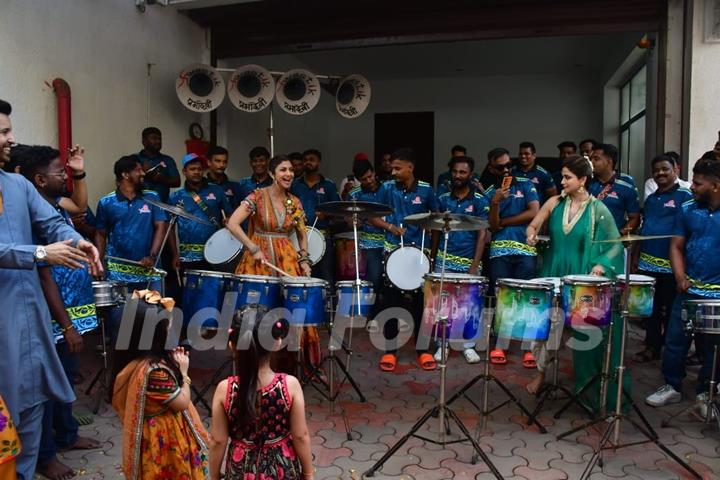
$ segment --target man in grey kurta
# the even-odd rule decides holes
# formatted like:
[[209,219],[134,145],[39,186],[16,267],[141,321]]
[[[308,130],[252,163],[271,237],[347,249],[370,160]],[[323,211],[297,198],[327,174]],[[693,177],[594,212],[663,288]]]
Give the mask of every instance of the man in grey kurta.
[[[97,251],[67,224],[57,212],[40,196],[32,185],[22,176],[0,171],[0,392],[17,426],[23,449],[17,461],[17,478],[28,480],[33,477],[38,451],[44,402],[51,399],[71,403],[75,398],[55,350],[49,312],[43,296],[36,267],[38,259],[50,264],[78,265],[77,260],[86,259],[85,252],[91,260],[97,260]],[[8,145],[13,142],[9,117],[10,105],[0,99],[0,167],[7,161]],[[77,249],[66,243],[54,243],[45,247],[33,244],[33,232],[53,243],[69,240]]]

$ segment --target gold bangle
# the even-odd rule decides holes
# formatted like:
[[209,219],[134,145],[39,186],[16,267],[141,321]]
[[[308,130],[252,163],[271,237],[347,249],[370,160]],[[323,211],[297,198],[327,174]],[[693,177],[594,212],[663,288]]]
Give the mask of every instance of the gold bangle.
[[185,375],[183,375],[183,383],[189,386],[191,385],[191,380],[189,376]]
[[62,327],[60,330],[61,334],[64,334],[69,331],[74,329],[75,328],[73,324],[71,324],[66,327]]

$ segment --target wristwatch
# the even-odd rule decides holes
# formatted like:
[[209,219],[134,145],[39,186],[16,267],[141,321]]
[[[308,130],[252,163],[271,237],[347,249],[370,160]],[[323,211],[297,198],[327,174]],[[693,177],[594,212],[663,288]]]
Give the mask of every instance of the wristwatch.
[[47,256],[47,252],[44,246],[37,246],[34,253],[34,257],[36,261],[43,261]]

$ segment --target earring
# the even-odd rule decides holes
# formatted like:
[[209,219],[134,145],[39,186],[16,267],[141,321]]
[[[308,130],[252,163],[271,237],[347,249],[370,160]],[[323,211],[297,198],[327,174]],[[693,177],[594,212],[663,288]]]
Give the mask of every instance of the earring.
[[578,190],[579,193],[584,193],[585,191],[585,189],[583,185],[581,185]]

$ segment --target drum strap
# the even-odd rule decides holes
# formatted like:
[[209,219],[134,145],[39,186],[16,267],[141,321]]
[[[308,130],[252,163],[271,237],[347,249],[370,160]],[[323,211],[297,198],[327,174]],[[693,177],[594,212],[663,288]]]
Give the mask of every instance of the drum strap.
[[217,219],[210,212],[207,206],[196,192],[188,191],[188,193],[203,212],[213,224],[216,227],[220,228],[221,226]]

